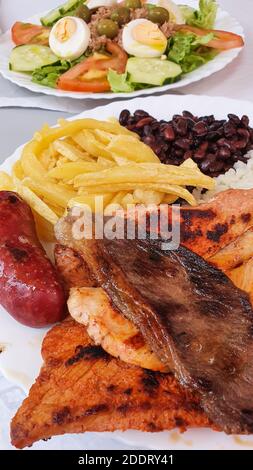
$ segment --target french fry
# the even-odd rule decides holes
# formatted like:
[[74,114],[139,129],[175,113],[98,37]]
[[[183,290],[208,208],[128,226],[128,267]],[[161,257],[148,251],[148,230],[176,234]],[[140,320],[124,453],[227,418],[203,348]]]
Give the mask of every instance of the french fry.
[[11,191],[15,190],[15,186],[12,177],[5,172],[4,171],[0,171],[0,190],[3,191]]
[[97,140],[98,140],[105,145],[108,145],[111,141],[113,137],[113,134],[108,132],[106,132],[100,129],[95,129],[93,132],[93,134]]
[[111,202],[111,203],[116,204],[120,204],[122,200],[125,196],[127,193],[127,191],[121,191],[117,193],[116,193]]
[[46,177],[46,171],[45,169],[36,156],[30,149],[27,145],[23,150],[21,158],[21,163],[24,174],[32,179],[38,179],[40,180]]
[[68,181],[73,179],[74,178],[78,175],[85,173],[87,173],[96,171],[100,171],[104,168],[95,163],[91,162],[72,162],[70,163],[66,163],[54,168],[48,172],[47,177],[51,178]]
[[110,143],[106,148],[111,151],[114,155],[120,156],[128,160],[138,162],[159,162],[159,159],[152,150],[151,148],[150,148],[142,142],[137,140],[131,136],[118,135],[113,137]]
[[133,193],[133,196],[135,203],[139,203],[147,205],[150,204],[154,204],[159,205],[162,201],[164,197],[164,193],[156,191],[150,190],[135,189]]
[[120,125],[118,121],[102,121],[90,118],[85,118],[87,119],[83,119],[70,122],[70,121],[59,120],[58,122],[61,127],[61,129],[65,129],[65,135],[73,135],[72,129],[73,122],[77,130],[75,131],[77,132],[82,129],[96,130],[97,129],[110,133],[118,135],[128,135],[132,136],[137,140],[141,139],[138,135],[130,131],[124,127]]
[[33,213],[35,221],[36,231],[38,236],[40,240],[50,243],[54,243],[55,242],[54,225],[46,220],[46,219],[34,211],[33,212]]
[[187,189],[178,185],[167,184],[155,183],[124,183],[120,184],[105,184],[95,188],[89,188],[89,194],[100,193],[109,193],[127,190],[128,192],[133,191],[137,189],[148,190],[165,193],[168,194],[175,195],[179,198],[180,197],[184,199],[192,205],[196,204],[195,198],[193,196]]
[[115,166],[115,162],[102,157],[98,157],[97,162],[102,168],[103,166],[103,169],[107,168],[111,168],[111,167]]
[[[155,168],[149,167],[151,166],[144,167],[140,164],[129,164],[121,167],[117,166],[99,172],[80,175],[75,178],[74,185],[77,188],[81,186],[87,189],[91,187],[107,184],[115,185],[124,183],[132,184],[131,189],[135,189],[133,184],[144,183],[151,183],[185,185],[191,185],[208,189],[213,189],[214,185],[212,178],[203,175],[199,172],[192,170],[185,170],[179,167],[165,168],[164,171],[156,166]],[[122,187],[116,190],[124,190]],[[128,185],[126,190],[131,188]]]
[[48,170],[51,166],[52,168],[52,161],[54,165],[55,165],[57,161],[57,154],[52,155],[50,148],[46,148],[48,149],[44,149],[38,157],[38,159],[43,166],[45,170]]
[[17,189],[17,191],[20,195],[29,205],[32,209],[46,220],[52,224],[54,225],[58,220],[58,218],[56,214],[51,210],[49,206],[38,197],[31,189],[27,187],[22,184],[18,184]]
[[96,212],[95,211],[100,209],[102,202],[102,208],[104,209],[110,202],[112,198],[113,197],[109,194],[95,194],[91,195],[85,195],[77,196],[70,200],[67,207],[71,208],[75,206],[77,206],[81,207],[86,205],[90,208],[92,212]]
[[83,149],[91,155],[95,157],[103,157],[107,159],[112,160],[113,158],[112,153],[108,150],[107,149],[105,145],[98,141],[90,131],[85,129],[73,136],[73,140]]
[[74,198],[76,194],[74,191],[69,190],[69,188],[63,188],[58,184],[45,180],[40,181],[37,179],[26,178],[23,182],[25,186],[31,189],[35,194],[44,199],[50,204],[57,205],[63,208],[66,208],[69,200]]
[[163,201],[162,199],[162,204],[172,204],[177,201],[178,197],[174,195],[168,194],[164,194]]
[[23,170],[20,160],[19,160],[15,162],[12,168],[12,174],[14,178],[19,178],[17,179],[22,180],[24,177],[25,176]]
[[83,161],[88,161],[92,162],[92,158],[88,156],[86,152],[81,152],[78,148],[63,140],[56,140],[52,144],[57,152],[61,155],[65,157],[69,160],[74,162],[79,160]]

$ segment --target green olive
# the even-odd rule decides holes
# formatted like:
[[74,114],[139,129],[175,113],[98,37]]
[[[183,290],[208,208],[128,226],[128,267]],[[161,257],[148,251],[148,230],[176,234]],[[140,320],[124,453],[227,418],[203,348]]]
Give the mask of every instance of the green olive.
[[148,19],[154,23],[161,25],[165,22],[168,21],[170,16],[168,10],[164,8],[160,7],[156,7],[148,9]]
[[82,19],[87,23],[89,23],[91,18],[91,12],[87,6],[85,5],[80,5],[75,11],[74,17],[75,16],[76,16]]
[[112,39],[118,34],[119,30],[118,24],[110,19],[102,19],[98,22],[97,27],[97,32],[100,36],[104,35],[108,38]]
[[125,7],[118,7],[113,11],[111,15],[111,19],[120,25],[120,26],[129,22],[130,20],[130,12],[129,8]]
[[139,0],[125,0],[124,2],[124,6],[131,9],[137,9],[142,7],[141,1]]

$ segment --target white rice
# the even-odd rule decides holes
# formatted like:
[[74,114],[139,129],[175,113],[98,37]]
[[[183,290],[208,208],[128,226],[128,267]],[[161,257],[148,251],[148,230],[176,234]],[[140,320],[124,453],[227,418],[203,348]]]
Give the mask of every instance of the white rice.
[[235,163],[234,167],[227,171],[226,173],[215,178],[216,186],[214,190],[210,190],[203,194],[201,189],[196,189],[192,192],[198,203],[206,202],[213,198],[214,195],[222,191],[229,189],[253,189],[253,149],[245,155],[248,159],[247,164],[240,161]]

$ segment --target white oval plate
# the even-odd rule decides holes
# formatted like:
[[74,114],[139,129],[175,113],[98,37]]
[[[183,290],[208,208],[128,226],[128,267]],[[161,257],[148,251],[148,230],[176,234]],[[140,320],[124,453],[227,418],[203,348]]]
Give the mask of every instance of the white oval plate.
[[[147,89],[135,91],[130,93],[114,93],[110,92],[104,93],[95,93],[67,92],[46,87],[33,83],[30,76],[25,74],[9,71],[9,56],[14,45],[11,39],[11,34],[10,30],[0,37],[0,72],[4,77],[17,85],[28,89],[33,92],[42,93],[59,97],[68,97],[76,99],[109,99],[118,98],[125,99],[143,95],[148,95],[160,92],[164,92],[185,86],[209,76],[223,68],[238,56],[241,48],[234,49],[222,52],[216,58],[192,72],[186,75],[178,82],[160,87],[155,87]],[[226,30],[243,36],[243,29],[239,23],[226,12],[219,8],[217,16],[217,20],[215,26],[216,29]],[[28,22],[40,24],[40,19],[46,12],[33,16],[25,21]],[[196,8],[198,4],[198,0],[184,0],[183,3]]]
[[[130,100],[127,104],[125,101],[113,102],[106,106],[87,111],[70,119],[89,117],[104,119],[113,116],[118,117],[121,110],[126,107],[131,111],[138,109],[144,109],[159,119],[170,119],[172,115],[180,113],[184,110],[188,110],[197,115],[213,114],[220,120],[229,113],[234,113],[238,115],[247,114],[253,123],[253,102],[239,101],[220,97],[196,96],[191,95],[183,96],[168,95],[159,97],[141,98]],[[38,374],[42,361],[40,352],[42,339],[48,329],[37,330],[20,325],[0,306],[0,345],[5,349],[0,356],[0,371],[10,380],[21,387],[27,393]],[[115,438],[134,447],[153,449],[245,449],[253,448],[253,437],[244,437],[238,438],[215,432],[208,429],[192,429],[181,435],[176,431],[157,433],[145,433],[133,431],[109,433],[104,433],[105,445],[106,449],[106,437]],[[20,157],[23,145],[1,165],[0,169],[10,172],[12,164]],[[69,436],[62,438],[68,446]],[[80,442],[80,437],[72,436],[71,442],[77,438]]]

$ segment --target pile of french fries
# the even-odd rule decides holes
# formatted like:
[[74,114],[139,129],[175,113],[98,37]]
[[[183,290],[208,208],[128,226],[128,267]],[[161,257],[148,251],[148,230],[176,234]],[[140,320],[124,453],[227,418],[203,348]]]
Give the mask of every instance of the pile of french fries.
[[4,172],[0,172],[0,190],[7,190],[16,191],[31,207],[34,213],[38,232],[41,239],[48,240],[53,240],[53,228],[59,217],[63,216],[68,207],[87,205],[93,212],[97,210],[96,203],[97,199],[102,200],[104,213],[109,214],[117,208],[121,207],[125,210],[128,204],[151,204],[172,203],[180,197],[186,200],[189,204],[194,205],[195,199],[185,186],[192,186],[210,189],[214,188],[214,181],[200,172],[196,164],[191,160],[187,160],[179,167],[162,164],[158,158],[150,148],[140,141],[139,136],[123,127],[114,119],[103,121],[92,119],[82,119],[73,121],[60,120],[58,127],[52,128],[46,125],[42,128],[24,148],[20,159],[13,165],[11,176]]

